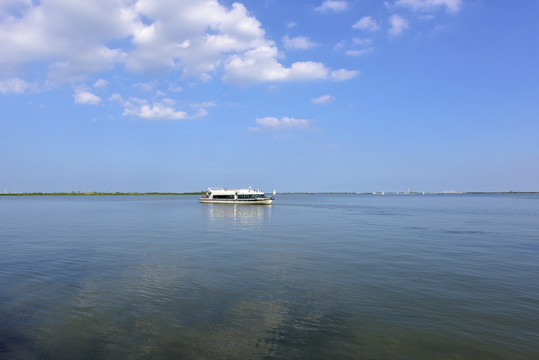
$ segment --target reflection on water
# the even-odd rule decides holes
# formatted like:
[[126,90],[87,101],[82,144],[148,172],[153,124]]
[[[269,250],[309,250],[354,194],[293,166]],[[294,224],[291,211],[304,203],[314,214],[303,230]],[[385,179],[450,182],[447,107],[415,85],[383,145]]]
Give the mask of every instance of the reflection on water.
[[0,199],[0,359],[327,359],[536,359],[539,316],[539,285],[537,281],[539,248],[539,197],[401,197],[289,196],[282,196],[278,206],[199,204],[195,197],[41,198]]
[[206,214],[210,222],[215,223],[231,223],[240,227],[249,227],[258,224],[272,216],[273,206],[269,205],[241,205],[219,204],[201,204],[202,211]]

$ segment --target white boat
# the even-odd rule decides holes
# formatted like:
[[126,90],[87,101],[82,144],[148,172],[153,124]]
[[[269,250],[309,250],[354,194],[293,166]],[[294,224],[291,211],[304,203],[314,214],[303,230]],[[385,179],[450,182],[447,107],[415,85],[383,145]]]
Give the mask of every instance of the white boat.
[[213,188],[208,188],[208,191],[198,199],[202,203],[232,204],[259,205],[270,205],[274,199],[273,197],[266,197],[264,192],[259,189],[257,190],[250,187],[246,189],[235,189]]

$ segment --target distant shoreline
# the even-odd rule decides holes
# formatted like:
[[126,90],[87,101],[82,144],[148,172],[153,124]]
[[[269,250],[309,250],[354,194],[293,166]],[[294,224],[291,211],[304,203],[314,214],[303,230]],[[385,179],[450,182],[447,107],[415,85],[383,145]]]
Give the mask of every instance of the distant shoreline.
[[[291,195],[295,194],[314,195],[475,195],[514,195],[539,194],[539,192],[529,191],[510,191],[508,192],[409,192],[411,193],[405,192],[289,192],[277,193],[280,195]],[[201,195],[205,193],[204,191],[200,192],[53,192],[49,193],[39,192],[17,193],[0,193],[0,196],[137,196],[160,195]]]
[[409,192],[411,193],[405,192],[289,192],[277,193],[281,195],[292,194],[307,194],[330,195],[467,195],[476,194],[480,195],[495,194],[510,194],[514,195],[523,194],[539,194],[539,192],[533,191],[510,191],[506,192]]
[[32,192],[28,193],[0,193],[0,196],[133,196],[156,195],[200,195],[204,192],[187,192],[183,193],[167,192],[53,192],[49,193],[37,192]]

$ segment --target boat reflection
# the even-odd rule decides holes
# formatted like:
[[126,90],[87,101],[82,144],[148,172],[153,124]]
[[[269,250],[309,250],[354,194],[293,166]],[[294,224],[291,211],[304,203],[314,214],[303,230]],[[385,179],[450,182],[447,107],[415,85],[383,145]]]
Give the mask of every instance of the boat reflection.
[[207,214],[209,221],[213,223],[232,223],[236,225],[243,225],[241,226],[254,225],[260,223],[265,219],[271,216],[272,212],[272,206],[254,205],[238,205],[216,204],[206,204],[202,208]]

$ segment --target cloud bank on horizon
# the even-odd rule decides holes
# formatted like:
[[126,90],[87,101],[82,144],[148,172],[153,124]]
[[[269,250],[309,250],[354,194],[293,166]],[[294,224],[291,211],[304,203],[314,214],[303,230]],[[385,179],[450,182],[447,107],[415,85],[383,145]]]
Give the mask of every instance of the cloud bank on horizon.
[[[73,87],[73,100],[75,104],[97,105],[110,102],[124,107],[123,115],[155,120],[178,120],[204,116],[208,112],[203,106],[195,113],[189,114],[189,109],[180,110],[168,93],[182,91],[186,83],[220,81],[241,87],[264,84],[317,81],[348,81],[361,74],[358,68],[332,68],[320,60],[307,58],[285,65],[286,51],[301,51],[318,47],[319,41],[303,35],[283,36],[281,49],[275,39],[268,37],[263,24],[239,1],[227,6],[216,0],[90,0],[83,2],[63,0],[9,0],[0,3],[0,48],[8,50],[0,52],[0,94],[21,94],[37,92],[50,92],[66,86]],[[349,28],[364,35],[375,33],[385,28],[389,37],[397,37],[410,29],[411,25],[405,15],[432,13],[443,11],[454,14],[461,10],[462,0],[396,0],[384,3],[387,18],[377,18],[369,14],[359,17]],[[158,89],[154,84],[145,84],[162,98],[145,99],[124,94],[106,94],[107,86],[120,73],[127,74],[165,77],[168,83]],[[311,10],[323,16],[334,16],[352,9],[348,1],[325,0]],[[345,56],[363,56],[374,51],[373,40],[368,37],[356,37],[350,41],[351,47],[344,52]],[[278,126],[262,126],[269,128],[287,128],[290,122],[280,122]],[[335,49],[346,46],[337,42]],[[128,87],[143,86],[132,82]]]

